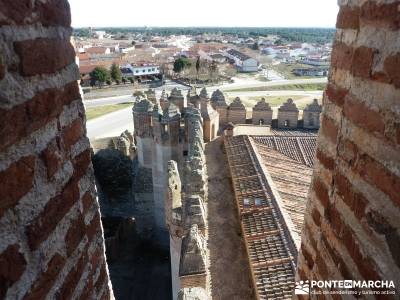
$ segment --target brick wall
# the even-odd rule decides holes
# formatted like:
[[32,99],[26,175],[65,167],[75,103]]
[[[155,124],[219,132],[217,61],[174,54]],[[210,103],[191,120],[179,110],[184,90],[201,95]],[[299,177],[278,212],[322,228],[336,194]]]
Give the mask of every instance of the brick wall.
[[399,294],[400,284],[400,94],[400,1],[369,1],[339,0],[340,10],[337,22],[337,30],[332,57],[332,67],[328,85],[324,97],[324,107],[317,150],[317,158],[302,237],[302,242],[298,264],[298,277],[305,279],[325,279],[394,280]]
[[184,276],[180,277],[180,283],[181,289],[187,288],[200,287],[204,289],[206,289],[207,281],[207,276],[204,272],[204,274],[200,274],[194,275]]
[[26,0],[17,1],[1,0],[0,29],[0,235],[0,298],[15,299],[62,299],[82,298],[108,299],[113,297],[104,253],[104,243],[96,194],[88,140],[86,136],[84,110],[77,80],[79,75],[75,60],[74,50],[70,43],[70,9],[67,1],[59,0],[36,1]]

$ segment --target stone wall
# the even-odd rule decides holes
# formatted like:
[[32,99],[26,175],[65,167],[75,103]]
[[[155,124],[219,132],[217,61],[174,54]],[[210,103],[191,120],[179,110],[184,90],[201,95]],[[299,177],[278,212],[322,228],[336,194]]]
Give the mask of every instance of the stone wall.
[[317,150],[317,158],[302,237],[302,243],[298,263],[298,277],[304,280],[321,279],[394,280],[398,294],[400,287],[400,141],[400,18],[399,9],[400,1],[369,1],[339,0],[340,10],[337,21],[337,30],[332,57],[332,64],[329,82],[324,95],[324,107]]
[[104,251],[104,240],[94,181],[90,150],[85,128],[85,114],[77,80],[79,76],[74,50],[70,43],[70,9],[67,1],[1,1],[0,32],[0,191],[0,265],[0,298],[15,299],[61,299],[84,298],[107,299],[113,298]]

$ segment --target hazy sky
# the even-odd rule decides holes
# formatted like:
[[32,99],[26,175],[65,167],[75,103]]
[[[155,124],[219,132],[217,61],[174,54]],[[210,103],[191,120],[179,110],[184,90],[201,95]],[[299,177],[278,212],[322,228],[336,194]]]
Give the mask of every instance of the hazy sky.
[[334,27],[338,10],[337,0],[196,0],[77,0],[69,0],[72,11],[72,22],[74,27],[129,26],[210,26],[255,27]]

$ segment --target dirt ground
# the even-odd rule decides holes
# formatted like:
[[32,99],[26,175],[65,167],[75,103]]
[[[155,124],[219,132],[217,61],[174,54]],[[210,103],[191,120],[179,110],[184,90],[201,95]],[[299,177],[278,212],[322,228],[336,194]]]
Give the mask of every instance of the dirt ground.
[[249,265],[244,242],[241,233],[237,210],[230,177],[226,155],[223,151],[223,144],[222,137],[206,145],[206,162],[209,179],[208,220],[208,225],[210,257],[211,289],[212,298],[215,300],[250,300],[255,299],[251,278]]

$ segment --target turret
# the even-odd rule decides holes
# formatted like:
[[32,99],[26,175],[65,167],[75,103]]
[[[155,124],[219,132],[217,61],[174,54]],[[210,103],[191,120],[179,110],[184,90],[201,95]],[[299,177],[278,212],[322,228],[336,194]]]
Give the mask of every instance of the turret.
[[234,124],[245,124],[246,122],[246,109],[241,100],[239,97],[236,97],[233,102],[229,105],[228,110],[228,121],[233,123]]
[[266,101],[264,97],[253,107],[252,116],[252,123],[255,125],[271,125],[273,112],[270,106]]
[[134,104],[132,111],[133,111],[133,116],[135,135],[137,137],[152,137],[152,121],[153,105],[150,101],[146,99],[142,99]]
[[169,103],[173,103],[176,107],[178,107],[180,111],[183,111],[184,108],[187,107],[187,102],[185,98],[182,94],[181,90],[179,90],[176,88],[174,88],[171,92],[170,96],[168,98]]
[[303,127],[306,129],[318,129],[320,126],[320,115],[322,111],[322,105],[319,104],[317,99],[314,99],[312,103],[307,105],[303,112]]
[[278,110],[278,127],[280,128],[293,129],[297,128],[298,124],[298,121],[299,111],[296,105],[293,101],[293,99],[289,98]]
[[218,89],[214,91],[211,97],[211,104],[213,108],[217,111],[219,115],[219,119],[220,127],[224,126],[228,121],[228,104],[226,103],[226,99],[223,93]]

